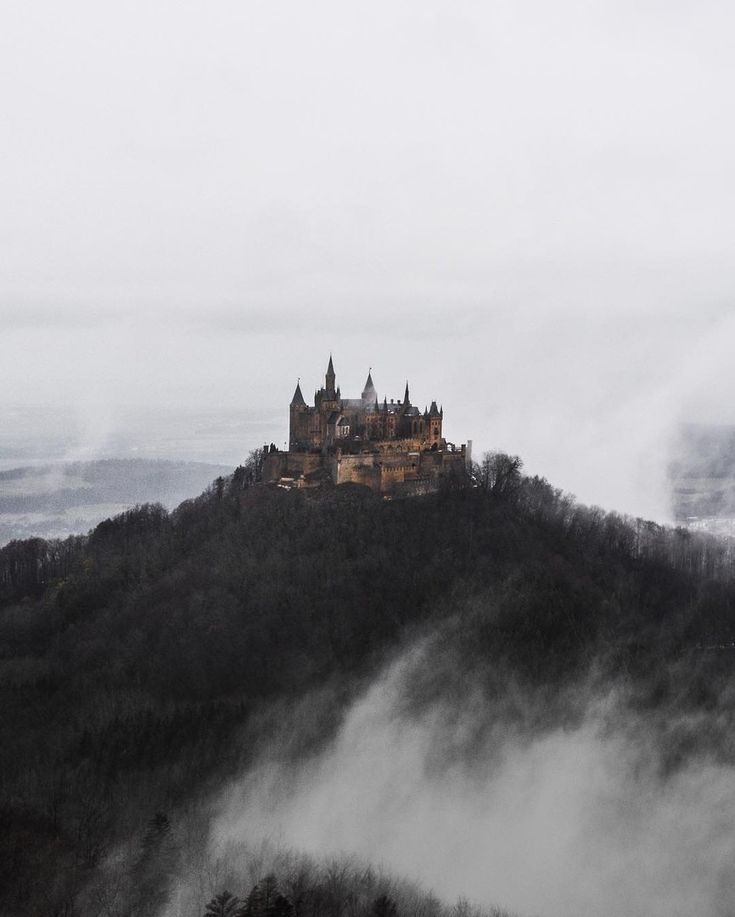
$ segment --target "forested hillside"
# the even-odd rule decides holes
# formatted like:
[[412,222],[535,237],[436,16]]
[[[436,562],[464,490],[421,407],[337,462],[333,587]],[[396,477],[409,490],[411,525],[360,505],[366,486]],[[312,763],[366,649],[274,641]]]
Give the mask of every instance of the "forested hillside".
[[[522,477],[517,459],[494,455],[477,468],[475,487],[449,486],[437,495],[390,502],[350,485],[306,493],[252,485],[251,469],[241,468],[171,513],[156,505],[143,505],[101,524],[86,537],[15,542],[0,550],[0,913],[11,915],[162,914],[184,847],[207,835],[206,800],[259,756],[290,707],[312,697],[309,719],[282,753],[297,759],[330,741],[348,704],[408,642],[441,634],[441,650],[408,702],[418,711],[461,687],[460,677],[487,699],[487,717],[543,732],[583,717],[586,692],[615,685],[630,716],[644,716],[657,737],[662,773],[673,773],[696,753],[727,764],[735,759],[731,694],[735,636],[735,587],[730,549],[719,541],[578,505],[543,479]],[[310,889],[279,890],[281,912],[253,899],[249,913],[329,915],[349,912],[342,898],[326,892],[328,881],[314,871]],[[438,913],[439,905],[409,894],[389,896],[372,880],[351,912],[392,917],[398,899],[417,913]],[[236,893],[245,898],[253,886],[244,877]],[[687,728],[668,729],[672,715]]]

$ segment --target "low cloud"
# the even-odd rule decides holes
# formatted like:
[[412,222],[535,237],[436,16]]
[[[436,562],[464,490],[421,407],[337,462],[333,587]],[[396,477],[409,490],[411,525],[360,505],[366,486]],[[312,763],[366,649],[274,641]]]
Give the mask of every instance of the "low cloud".
[[477,696],[451,710],[439,703],[423,714],[409,713],[405,695],[425,658],[414,652],[397,663],[353,705],[331,747],[306,763],[281,763],[268,756],[223,797],[211,837],[212,845],[268,841],[321,857],[349,852],[415,881],[451,902],[460,896],[546,917],[667,917],[696,914],[711,917],[727,914],[735,888],[735,823],[729,802],[735,789],[734,769],[700,760],[664,780],[655,747],[620,724],[610,729],[610,701],[591,708],[581,726],[533,734],[494,729],[485,747],[463,758],[445,753],[473,733],[485,713]]

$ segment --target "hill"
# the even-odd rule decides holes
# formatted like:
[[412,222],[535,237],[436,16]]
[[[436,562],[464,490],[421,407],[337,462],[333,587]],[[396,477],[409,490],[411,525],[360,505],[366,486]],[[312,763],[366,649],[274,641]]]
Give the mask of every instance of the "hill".
[[[478,467],[478,486],[389,503],[368,490],[350,485],[310,493],[251,485],[245,468],[170,512],[158,505],[141,505],[99,525],[86,537],[15,542],[0,550],[0,813],[0,879],[4,914],[162,914],[175,896],[180,913],[202,914],[205,901],[228,887],[244,898],[267,870],[275,873],[286,907],[305,914],[361,913],[400,903],[404,913],[440,914],[444,906],[384,877],[359,887],[359,868],[344,871],[342,886],[292,855],[263,853],[269,814],[280,809],[299,849],[314,839],[313,800],[352,773],[345,818],[325,835],[357,853],[392,850],[390,839],[413,811],[404,800],[418,794],[424,814],[455,789],[505,774],[508,755],[523,747],[522,763],[561,737],[595,731],[628,744],[625,773],[647,773],[660,794],[704,761],[719,774],[735,774],[732,692],[735,591],[730,550],[717,540],[581,506],[542,479],[523,477],[515,458],[495,455]],[[711,898],[701,913],[709,915],[735,879],[733,868],[717,861],[695,887]],[[354,821],[360,785],[370,799],[387,792],[391,803]],[[355,773],[357,747],[371,767]],[[425,786],[444,785],[446,793],[421,796]],[[454,865],[466,890],[474,879]],[[500,868],[493,898],[505,892]],[[231,815],[250,812],[246,829]],[[326,810],[334,815],[340,804],[332,795]],[[334,766],[325,784],[320,768]],[[397,780],[407,793],[395,798]]]
[[107,459],[94,461],[65,462],[18,467],[0,471],[0,545],[19,538],[36,537],[57,537],[85,532],[104,519],[140,503],[159,502],[171,509],[184,500],[200,493],[215,476],[230,473],[231,468],[206,463],[142,459]]

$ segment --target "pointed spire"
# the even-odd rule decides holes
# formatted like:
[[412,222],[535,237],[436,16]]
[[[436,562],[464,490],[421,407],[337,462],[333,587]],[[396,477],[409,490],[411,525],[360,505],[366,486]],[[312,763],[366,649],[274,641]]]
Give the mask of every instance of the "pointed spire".
[[331,352],[326,374],[326,391],[328,397],[334,398],[335,394],[335,374]]
[[407,415],[410,411],[411,407],[410,401],[408,381],[406,381],[406,385],[405,390],[403,404],[403,413]]
[[299,379],[291,402],[291,406],[301,406],[305,405],[305,403],[300,386],[300,379]]
[[439,414],[439,410],[438,408],[435,400],[433,400],[431,404],[430,411],[429,410],[430,416],[438,416]]
[[364,388],[362,392],[362,399],[366,404],[373,401],[374,396],[377,400],[377,394],[371,375],[371,368],[370,368]]

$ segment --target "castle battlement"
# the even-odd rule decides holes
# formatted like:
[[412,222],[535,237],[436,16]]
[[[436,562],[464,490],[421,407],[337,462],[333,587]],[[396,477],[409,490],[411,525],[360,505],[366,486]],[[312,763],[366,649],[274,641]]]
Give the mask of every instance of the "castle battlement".
[[422,410],[411,403],[408,382],[402,399],[384,397],[380,402],[370,370],[360,398],[343,398],[337,385],[333,361],[330,356],[323,387],[315,392],[313,405],[307,404],[298,381],[289,408],[289,447],[287,452],[273,451],[267,457],[264,470],[264,480],[298,487],[315,486],[329,482],[336,484],[349,482],[363,484],[386,494],[401,492],[425,492],[436,489],[442,477],[463,475],[471,460],[471,442],[459,447],[447,443],[443,436],[443,408],[434,400]]

